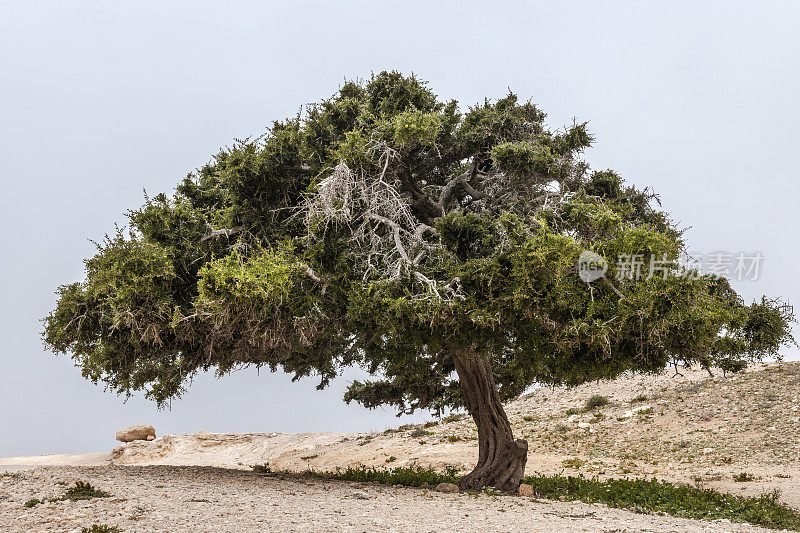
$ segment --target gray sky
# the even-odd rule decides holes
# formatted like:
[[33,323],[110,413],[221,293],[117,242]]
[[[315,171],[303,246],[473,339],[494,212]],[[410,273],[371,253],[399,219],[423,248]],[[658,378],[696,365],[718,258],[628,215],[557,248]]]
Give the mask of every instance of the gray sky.
[[39,320],[54,306],[56,286],[82,278],[82,260],[94,251],[88,239],[99,239],[143,200],[142,192],[170,191],[183,176],[233,139],[261,133],[272,120],[294,115],[302,105],[331,95],[343,80],[390,68],[419,74],[442,98],[457,98],[464,106],[504,95],[509,88],[540,105],[553,127],[587,119],[598,141],[587,157],[596,168],[614,168],[633,184],[653,186],[675,218],[691,228],[687,237],[695,251],[762,252],[761,279],[735,284],[745,297],[782,296],[800,305],[799,253],[796,241],[800,189],[796,159],[800,125],[800,3],[794,2],[451,2],[148,2],[0,2],[0,173],[2,184],[0,285],[4,302],[0,309],[0,456],[107,450],[114,445],[114,431],[133,423],[153,423],[159,432],[379,430],[398,422],[390,410],[369,411],[340,401],[348,375],[323,393],[314,390],[314,379],[292,384],[287,376],[243,371],[220,380],[202,375],[186,395],[165,412],[137,396],[127,402],[82,379],[67,357],[56,357],[41,348]]

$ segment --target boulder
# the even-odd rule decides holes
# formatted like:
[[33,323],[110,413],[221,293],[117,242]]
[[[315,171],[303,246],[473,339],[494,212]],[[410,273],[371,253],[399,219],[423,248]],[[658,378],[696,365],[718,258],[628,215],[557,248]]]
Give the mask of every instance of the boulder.
[[459,492],[459,488],[456,484],[450,483],[441,483],[436,486],[436,490],[440,492],[455,493]]
[[528,484],[522,483],[519,487],[519,493],[518,491],[519,496],[530,497],[534,497],[535,495],[533,486]]
[[127,443],[138,440],[154,440],[156,436],[154,427],[150,425],[134,425],[119,431],[116,434],[116,440]]

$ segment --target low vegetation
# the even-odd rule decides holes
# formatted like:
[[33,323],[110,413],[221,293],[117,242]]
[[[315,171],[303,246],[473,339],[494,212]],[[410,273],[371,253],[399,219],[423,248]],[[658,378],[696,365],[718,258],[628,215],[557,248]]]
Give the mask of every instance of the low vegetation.
[[349,466],[347,469],[339,469],[329,472],[320,472],[309,470],[301,474],[307,477],[358,482],[371,482],[389,485],[398,485],[418,487],[426,485],[437,485],[441,483],[456,483],[459,478],[457,469],[452,468],[442,473],[432,469],[420,467],[398,467],[390,469],[382,469],[363,467],[354,468]]
[[96,498],[105,498],[110,496],[110,494],[102,490],[97,489],[88,482],[79,481],[76,481],[75,486],[70,488],[61,499],[73,501],[86,500]]
[[94,524],[90,527],[83,527],[81,531],[84,533],[120,533],[121,531],[120,529],[114,526],[102,525]]
[[[603,481],[579,477],[551,476],[531,476],[524,478],[523,482],[531,485],[537,497],[555,500],[578,500],[589,503],[600,503],[613,507],[631,510],[641,513],[662,513],[678,517],[708,520],[726,519],[734,522],[747,523],[770,528],[800,530],[800,513],[780,502],[776,492],[755,497],[745,497],[722,493],[714,490],[654,480],[612,479]],[[371,482],[384,484],[419,487],[436,485],[440,483],[458,483],[458,469],[450,468],[444,473],[421,467],[398,467],[390,469],[382,469],[362,467],[351,468],[329,472],[306,471],[300,475],[308,477],[367,483]],[[483,492],[494,496],[502,493],[492,490]]]
[[800,530],[800,513],[781,503],[776,492],[758,497],[745,497],[721,493],[717,491],[658,481],[620,479],[602,481],[577,477],[549,476],[525,477],[524,482],[533,486],[535,492],[540,498],[578,500],[590,503],[602,503],[612,507],[628,509],[644,513],[663,513],[680,517],[709,520],[727,519],[733,522],[743,522],[771,528]]
[[589,411],[608,405],[610,402],[608,398],[604,396],[600,395],[593,395],[587,400],[585,405],[586,411]]
[[32,508],[39,504],[44,503],[43,501],[35,498],[33,498],[25,502],[24,507],[27,508]]

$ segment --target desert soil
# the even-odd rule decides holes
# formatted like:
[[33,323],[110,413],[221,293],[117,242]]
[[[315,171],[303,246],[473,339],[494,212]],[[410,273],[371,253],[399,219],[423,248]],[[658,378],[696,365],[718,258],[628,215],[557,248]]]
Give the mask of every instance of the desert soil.
[[[756,530],[750,526],[645,515],[593,505],[563,502],[538,502],[527,498],[443,494],[423,490],[305,479],[265,477],[251,472],[252,465],[268,463],[274,470],[326,470],[359,465],[385,467],[417,465],[467,470],[477,457],[476,433],[470,420],[462,418],[365,434],[283,433],[164,435],[151,442],[133,442],[106,454],[0,459],[0,472],[21,470],[17,475],[0,478],[0,531],[68,531],[96,523],[116,524],[125,531],[245,531],[250,530],[375,531],[495,530],[500,531],[655,531]],[[652,477],[714,488],[735,494],[756,495],[778,489],[784,502],[800,509],[800,363],[755,365],[745,373],[727,377],[680,369],[681,375],[635,376],[568,389],[540,389],[506,406],[515,433],[530,443],[527,472],[598,477]],[[23,505],[29,498],[55,498],[77,479],[88,480],[114,495],[110,498],[74,503],[48,503],[26,510]],[[609,405],[586,411],[585,401],[595,393],[608,397]],[[754,479],[738,483],[733,476],[747,473]]]
[[[382,532],[500,531],[507,532],[538,531],[646,531],[650,532],[727,531],[765,531],[750,526],[720,522],[713,523],[639,514],[576,502],[543,502],[521,497],[439,493],[429,490],[300,478],[263,476],[249,471],[201,467],[147,466],[142,467],[49,467],[26,472],[21,477],[3,480],[0,507],[0,530],[11,532],[80,532],[82,527],[98,524],[116,525],[124,531],[147,532],[224,532],[255,531]],[[58,502],[41,504],[26,510],[22,503],[34,495],[40,498],[56,498],[77,479],[82,479],[112,493],[112,497],[79,502]]]

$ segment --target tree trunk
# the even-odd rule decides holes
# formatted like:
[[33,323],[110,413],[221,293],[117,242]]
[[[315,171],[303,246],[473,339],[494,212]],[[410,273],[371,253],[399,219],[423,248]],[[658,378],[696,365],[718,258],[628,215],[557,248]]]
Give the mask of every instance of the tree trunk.
[[502,406],[489,361],[479,354],[459,354],[454,356],[454,360],[467,410],[473,418],[478,428],[479,449],[479,457],[477,465],[471,473],[461,478],[459,485],[462,490],[480,490],[484,487],[490,486],[506,492],[516,492],[522,479],[527,458],[528,441],[514,439],[510,424]]

